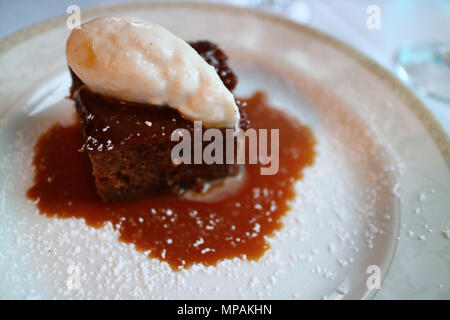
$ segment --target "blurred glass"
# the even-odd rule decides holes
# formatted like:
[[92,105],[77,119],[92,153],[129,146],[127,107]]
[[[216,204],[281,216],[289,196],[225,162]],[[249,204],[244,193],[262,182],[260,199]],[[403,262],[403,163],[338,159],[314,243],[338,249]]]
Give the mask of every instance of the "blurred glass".
[[396,65],[396,72],[401,79],[414,87],[435,98],[445,102],[450,103],[450,43],[425,43],[402,48],[397,52],[395,59]]

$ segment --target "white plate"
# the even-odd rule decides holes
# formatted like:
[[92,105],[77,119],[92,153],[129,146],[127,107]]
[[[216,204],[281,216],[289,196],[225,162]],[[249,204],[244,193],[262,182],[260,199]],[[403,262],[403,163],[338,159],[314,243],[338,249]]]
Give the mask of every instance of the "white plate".
[[[370,60],[336,40],[303,26],[259,12],[212,4],[156,4],[122,5],[82,11],[83,21],[99,15],[117,14],[135,16],[159,23],[187,40],[210,39],[220,44],[228,54],[233,68],[239,76],[238,95],[245,96],[258,89],[266,90],[272,104],[284,109],[312,128],[318,142],[315,165],[305,170],[304,179],[297,184],[298,196],[283,221],[285,226],[270,238],[271,248],[259,261],[226,260],[213,267],[198,265],[180,272],[173,272],[168,265],[155,259],[149,259],[129,245],[119,242],[111,224],[99,229],[87,227],[83,220],[47,218],[39,214],[34,204],[24,196],[33,179],[32,157],[34,144],[39,134],[56,121],[71,122],[72,102],[65,100],[70,82],[65,60],[64,45],[69,32],[62,17],[47,21],[15,34],[0,43],[0,298],[288,298],[369,298],[379,290],[367,288],[368,266],[379,266],[383,280],[377,298],[449,298],[449,241],[444,234],[448,230],[450,201],[449,140],[435,120],[406,88]],[[73,278],[79,267],[80,289],[67,286]]]

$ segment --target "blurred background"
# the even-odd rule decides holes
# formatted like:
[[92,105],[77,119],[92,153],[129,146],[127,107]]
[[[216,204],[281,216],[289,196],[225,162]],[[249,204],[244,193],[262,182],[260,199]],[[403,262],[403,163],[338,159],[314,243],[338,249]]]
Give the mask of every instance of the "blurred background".
[[[410,80],[408,84],[434,115],[450,135],[450,45],[450,0],[211,0],[205,2],[217,2],[228,3],[238,6],[246,6],[275,13],[320,30],[342,40],[370,57],[393,74],[405,80]],[[66,14],[66,10],[69,5],[78,5],[81,9],[101,5],[129,2],[128,0],[18,0],[0,0],[0,40],[21,29],[55,16]],[[426,86],[418,87],[414,77],[423,77],[427,82]],[[436,87],[440,94],[430,95],[431,87]],[[408,69],[410,62],[416,63],[413,68]]]

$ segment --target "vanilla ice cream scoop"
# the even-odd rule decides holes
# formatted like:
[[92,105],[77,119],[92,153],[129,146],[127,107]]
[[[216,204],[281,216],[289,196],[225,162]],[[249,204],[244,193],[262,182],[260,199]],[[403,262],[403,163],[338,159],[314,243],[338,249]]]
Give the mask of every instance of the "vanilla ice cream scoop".
[[223,127],[238,127],[240,115],[233,96],[225,86],[213,67],[209,64],[187,43],[159,25],[152,24],[132,18],[112,17],[104,17],[87,22],[71,32],[66,45],[66,53],[68,64],[75,74],[94,92],[122,100],[155,105],[166,105],[178,110],[186,119],[202,121],[204,126]]

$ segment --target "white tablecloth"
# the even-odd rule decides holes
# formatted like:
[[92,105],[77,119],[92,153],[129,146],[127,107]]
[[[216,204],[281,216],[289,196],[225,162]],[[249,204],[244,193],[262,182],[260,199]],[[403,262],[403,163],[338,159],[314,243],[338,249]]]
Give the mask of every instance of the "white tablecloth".
[[[291,0],[289,9],[281,13],[293,19],[307,24],[342,40],[368,55],[392,73],[394,68],[393,57],[396,50],[405,45],[431,41],[450,41],[450,0]],[[109,3],[132,2],[128,0],[49,0],[22,0],[16,1],[0,0],[0,38],[26,27],[54,16],[66,14],[66,8],[70,5],[75,4],[83,8]],[[417,95],[432,112],[450,135],[450,105],[435,100],[416,91]],[[381,22],[379,30],[367,28],[366,21],[369,15],[365,12],[370,5],[377,5],[381,10]],[[221,2],[231,2],[237,5],[257,4],[264,0],[229,0]],[[290,0],[268,0],[272,2],[285,3]]]

